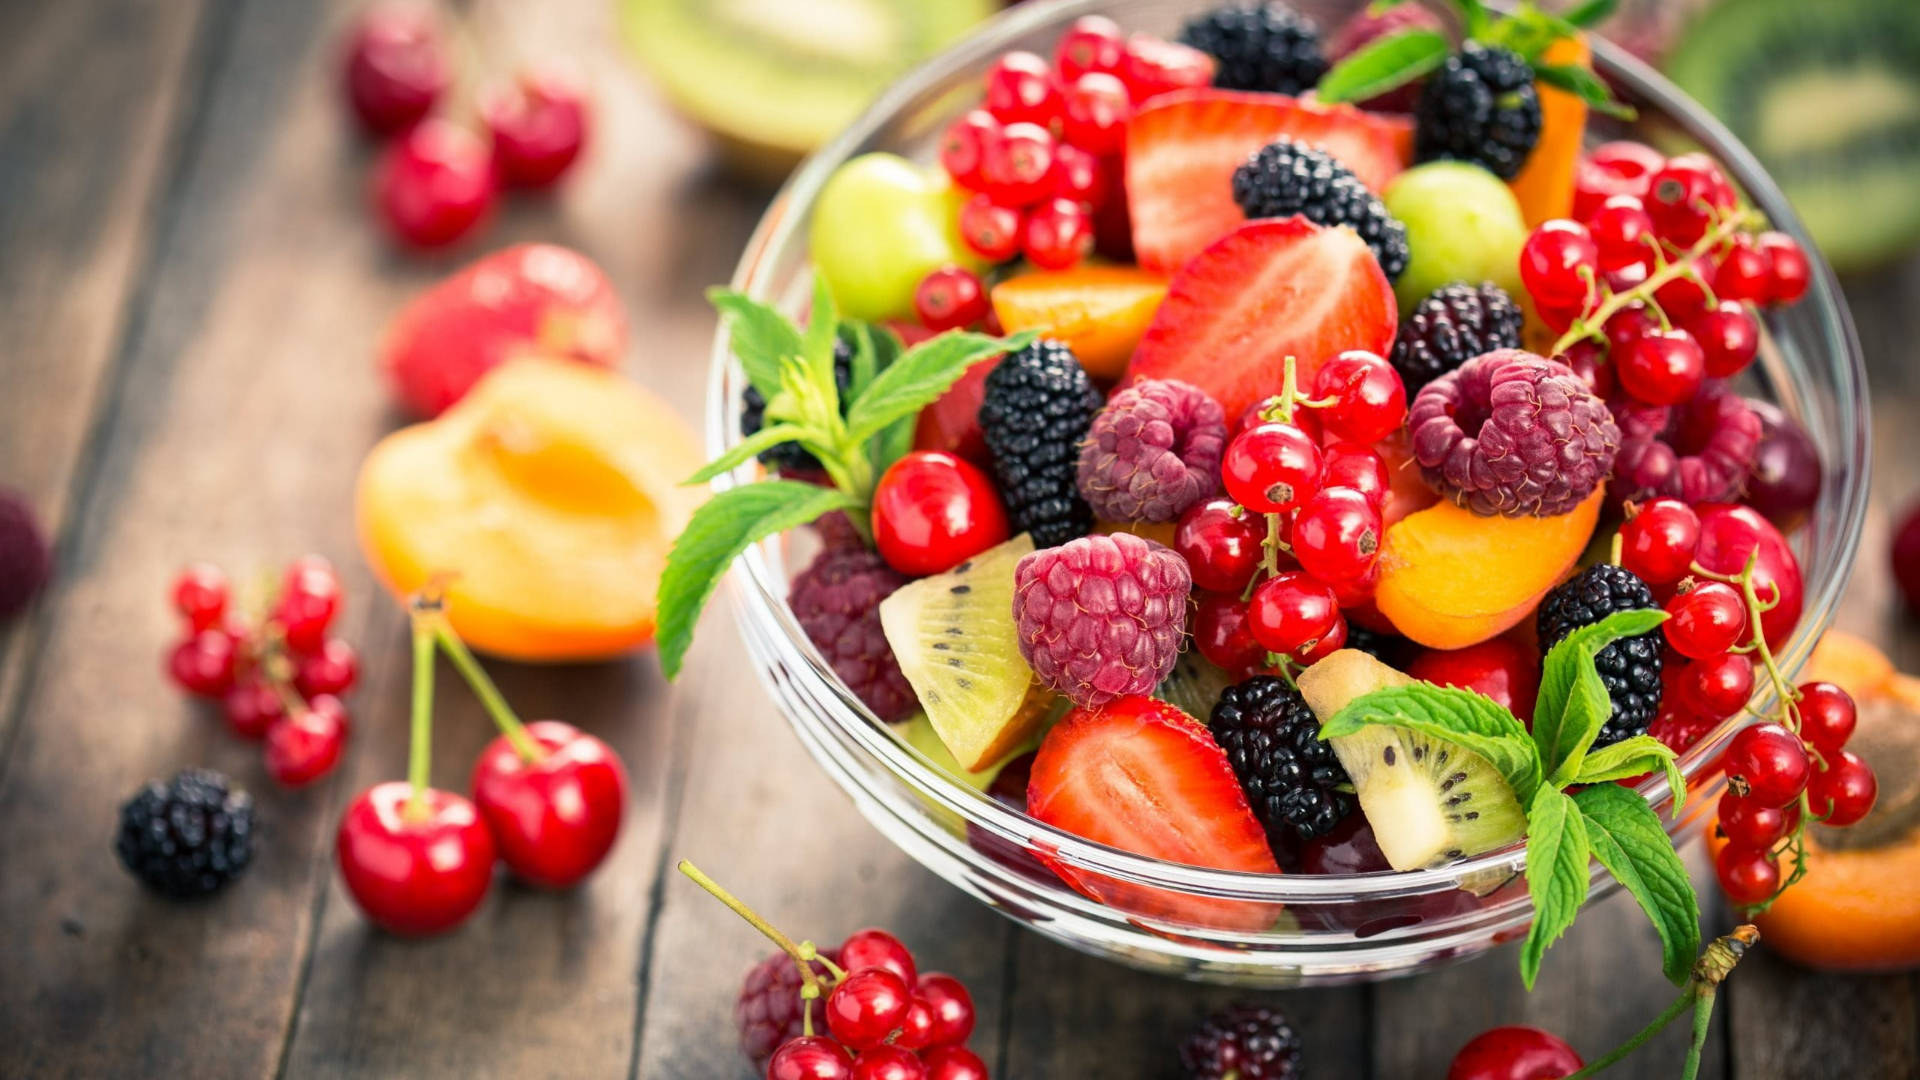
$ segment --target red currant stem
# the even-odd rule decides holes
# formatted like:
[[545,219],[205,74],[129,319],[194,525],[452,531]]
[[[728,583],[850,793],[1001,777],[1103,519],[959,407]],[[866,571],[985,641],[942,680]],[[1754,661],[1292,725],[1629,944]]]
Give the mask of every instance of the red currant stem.
[[1759,937],[1757,928],[1743,924],[1728,934],[1709,943],[1696,961],[1687,984],[1676,999],[1654,1020],[1619,1046],[1569,1076],[1566,1080],[1584,1080],[1614,1065],[1641,1047],[1681,1014],[1692,1008],[1694,1015],[1693,1038],[1684,1077],[1689,1080],[1697,1075],[1700,1052],[1720,984]]
[[1590,313],[1576,320],[1554,344],[1549,355],[1560,355],[1581,338],[1603,338],[1601,329],[1612,316],[1634,301],[1644,301],[1658,313],[1664,329],[1669,326],[1664,313],[1653,300],[1653,294],[1659,288],[1678,278],[1694,273],[1693,264],[1746,225],[1758,223],[1759,217],[1752,212],[1735,210],[1723,218],[1684,253],[1674,260],[1659,266],[1640,284],[1622,292],[1611,294]]
[[544,758],[545,752],[531,736],[484,669],[443,616],[436,616],[432,621],[432,631],[439,646],[481,702],[485,710],[523,762],[531,763]]
[[1337,404],[1337,397],[1311,399],[1298,389],[1296,374],[1296,358],[1290,354],[1284,357],[1282,393],[1272,403],[1261,410],[1260,416],[1266,420],[1276,420],[1283,423],[1291,423],[1295,406],[1311,408],[1325,408]]
[[431,732],[434,689],[434,635],[421,598],[415,597],[412,613],[413,672],[408,773],[411,795],[402,812],[409,819],[418,820],[427,816],[426,794],[430,785]]
[[1622,563],[1624,540],[1621,532],[1616,531],[1610,544],[1609,562],[1616,566]]
[[795,942],[685,858],[677,863],[680,871],[746,921],[790,956],[799,967],[803,982],[801,995],[806,1009],[805,1027],[811,1028],[811,1001],[821,996],[819,975],[813,971],[811,961],[817,961],[828,967],[836,982],[845,977],[844,971],[818,954],[811,942]]
[[1278,559],[1279,553],[1288,547],[1279,539],[1281,515],[1277,513],[1264,513],[1266,530],[1262,540],[1261,558],[1255,573],[1243,590],[1241,598],[1243,602],[1248,602],[1259,583],[1279,572]]
[[1698,994],[1693,1014],[1693,1030],[1682,1074],[1682,1080],[1693,1080],[1697,1077],[1717,995],[1714,986],[1702,987]]

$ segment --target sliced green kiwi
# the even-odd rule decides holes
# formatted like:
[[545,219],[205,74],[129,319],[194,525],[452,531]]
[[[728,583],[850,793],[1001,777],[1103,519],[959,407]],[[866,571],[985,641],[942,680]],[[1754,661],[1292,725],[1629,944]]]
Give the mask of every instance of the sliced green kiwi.
[[1196,650],[1190,648],[1179,656],[1173,668],[1151,696],[1175,706],[1204,724],[1209,720],[1212,710],[1224,690],[1236,682],[1231,675],[1199,654]]
[[945,572],[907,584],[883,601],[880,610],[884,634],[933,728],[962,770],[978,772],[1009,756],[1031,738],[1044,719],[1054,696],[1039,687],[1020,651],[1015,624],[1011,616],[1015,565],[1034,549],[1030,535],[1023,534]]
[[796,160],[846,126],[889,82],[952,42],[998,7],[990,0],[816,0],[804,4],[777,0],[620,0],[627,43],[677,107],[724,138],[749,163],[767,172]]
[[1722,119],[1767,167],[1832,264],[1841,269],[1862,267],[1899,255],[1920,239],[1920,2],[1909,0],[1721,0],[1691,25],[1667,56],[1664,66],[1673,81]]

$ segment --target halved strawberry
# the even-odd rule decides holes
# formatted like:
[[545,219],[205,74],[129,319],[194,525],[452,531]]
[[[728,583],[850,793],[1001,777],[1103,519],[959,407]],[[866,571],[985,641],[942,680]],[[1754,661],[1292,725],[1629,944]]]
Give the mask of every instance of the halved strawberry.
[[1295,356],[1297,386],[1309,389],[1321,363],[1342,351],[1359,348],[1385,356],[1397,329],[1397,307],[1392,289],[1367,245],[1348,227],[1323,228],[1294,217],[1246,222],[1204,250],[1175,275],[1128,368],[1128,378],[1180,378],[1210,393],[1229,416],[1239,416],[1249,404],[1283,390],[1285,357]]
[[1125,178],[1135,251],[1142,267],[1171,272],[1245,219],[1231,195],[1231,173],[1254,152],[1284,135],[1295,138],[1331,153],[1377,193],[1412,161],[1411,119],[1365,112],[1345,104],[1321,105],[1278,94],[1202,89],[1165,94],[1134,115],[1128,124]]
[[[1075,708],[1047,734],[1032,765],[1027,811],[1037,819],[1090,840],[1144,856],[1215,869],[1277,874],[1280,870],[1224,752],[1200,723],[1170,704],[1134,695],[1095,709]],[[1259,929],[1273,925],[1278,905],[1203,898],[1116,880],[1050,859],[1042,860],[1083,894],[1133,913],[1222,928]]]

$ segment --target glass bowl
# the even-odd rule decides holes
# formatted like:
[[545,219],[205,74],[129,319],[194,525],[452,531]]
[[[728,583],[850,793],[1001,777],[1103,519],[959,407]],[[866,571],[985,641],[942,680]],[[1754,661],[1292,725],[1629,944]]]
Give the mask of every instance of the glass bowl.
[[[950,777],[873,717],[826,666],[785,605],[788,580],[812,553],[810,539],[802,531],[767,541],[741,556],[729,589],[749,655],[809,752],[880,832],[939,876],[1011,918],[1072,947],[1138,967],[1191,978],[1275,987],[1379,979],[1471,955],[1523,935],[1531,915],[1520,845],[1434,870],[1340,875],[1261,875],[1210,870],[1132,855],[1041,824]],[[1077,15],[1107,13],[1128,29],[1168,34],[1207,0],[1081,0],[1017,6],[892,86],[855,124],[804,164],[772,201],[737,267],[733,287],[798,313],[811,286],[805,227],[812,205],[833,169],[857,154],[883,149],[929,163],[944,124],[976,101],[981,78],[996,55],[1018,47],[1048,55],[1059,32]],[[1790,672],[1802,664],[1834,613],[1858,546],[1867,492],[1868,414],[1860,349],[1832,273],[1817,257],[1811,289],[1796,307],[1764,314],[1768,339],[1743,391],[1773,400],[1808,429],[1823,456],[1824,484],[1817,505],[1793,539],[1806,579],[1807,611],[1780,658]],[[1595,42],[1595,64],[1640,111],[1640,120],[1594,132],[1695,144],[1711,152],[1772,222],[1813,252],[1813,245],[1777,187],[1726,129],[1653,71],[1612,45]],[[737,441],[737,403],[746,384],[721,333],[713,347],[707,431],[713,455]],[[1695,823],[1724,782],[1707,767],[1739,723],[1730,719],[1680,758],[1690,789],[1683,813],[1666,817],[1675,836]],[[1300,5],[1329,26],[1360,5],[1328,2]],[[1038,857],[1094,885],[1107,904],[1073,890]],[[1666,813],[1673,802],[1665,780],[1655,779],[1640,790]],[[749,465],[715,483],[721,488],[755,478]],[[1597,867],[1590,898],[1616,887]]]

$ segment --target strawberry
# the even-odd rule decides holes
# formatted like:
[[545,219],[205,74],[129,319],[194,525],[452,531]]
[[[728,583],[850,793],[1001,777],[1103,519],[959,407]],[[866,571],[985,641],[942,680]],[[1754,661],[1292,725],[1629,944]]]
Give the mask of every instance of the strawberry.
[[1298,387],[1310,387],[1322,362],[1345,350],[1364,349],[1385,356],[1396,332],[1397,310],[1394,293],[1367,245],[1347,227],[1324,228],[1296,217],[1245,222],[1196,256],[1175,275],[1128,368],[1128,378],[1178,378],[1200,387],[1220,403],[1228,416],[1240,416],[1251,403],[1283,391],[1285,358],[1296,358]]
[[1245,219],[1231,195],[1231,175],[1252,153],[1285,135],[1327,151],[1377,193],[1411,162],[1412,128],[1410,119],[1367,113],[1348,105],[1320,105],[1277,94],[1204,89],[1165,94],[1135,114],[1128,124],[1125,179],[1135,252],[1143,268],[1172,271]]
[[550,244],[522,244],[488,255],[436,284],[405,307],[390,326],[381,349],[381,363],[393,384],[396,397],[413,412],[435,417],[463,396],[480,377],[503,361],[526,355],[558,356],[610,368],[617,366],[626,346],[627,325],[611,282],[597,265],[577,252]]
[[[1048,733],[1033,762],[1027,797],[1028,812],[1039,820],[1084,838],[1136,854],[1188,865],[1243,872],[1277,874],[1280,870],[1225,754],[1203,725],[1174,706],[1142,696],[1127,696],[1099,708],[1074,708]],[[1273,925],[1276,905],[1207,899],[1124,882],[1067,865],[1057,858],[1042,858],[1065,881],[1086,895],[1135,913],[1225,928],[1260,929]]]

